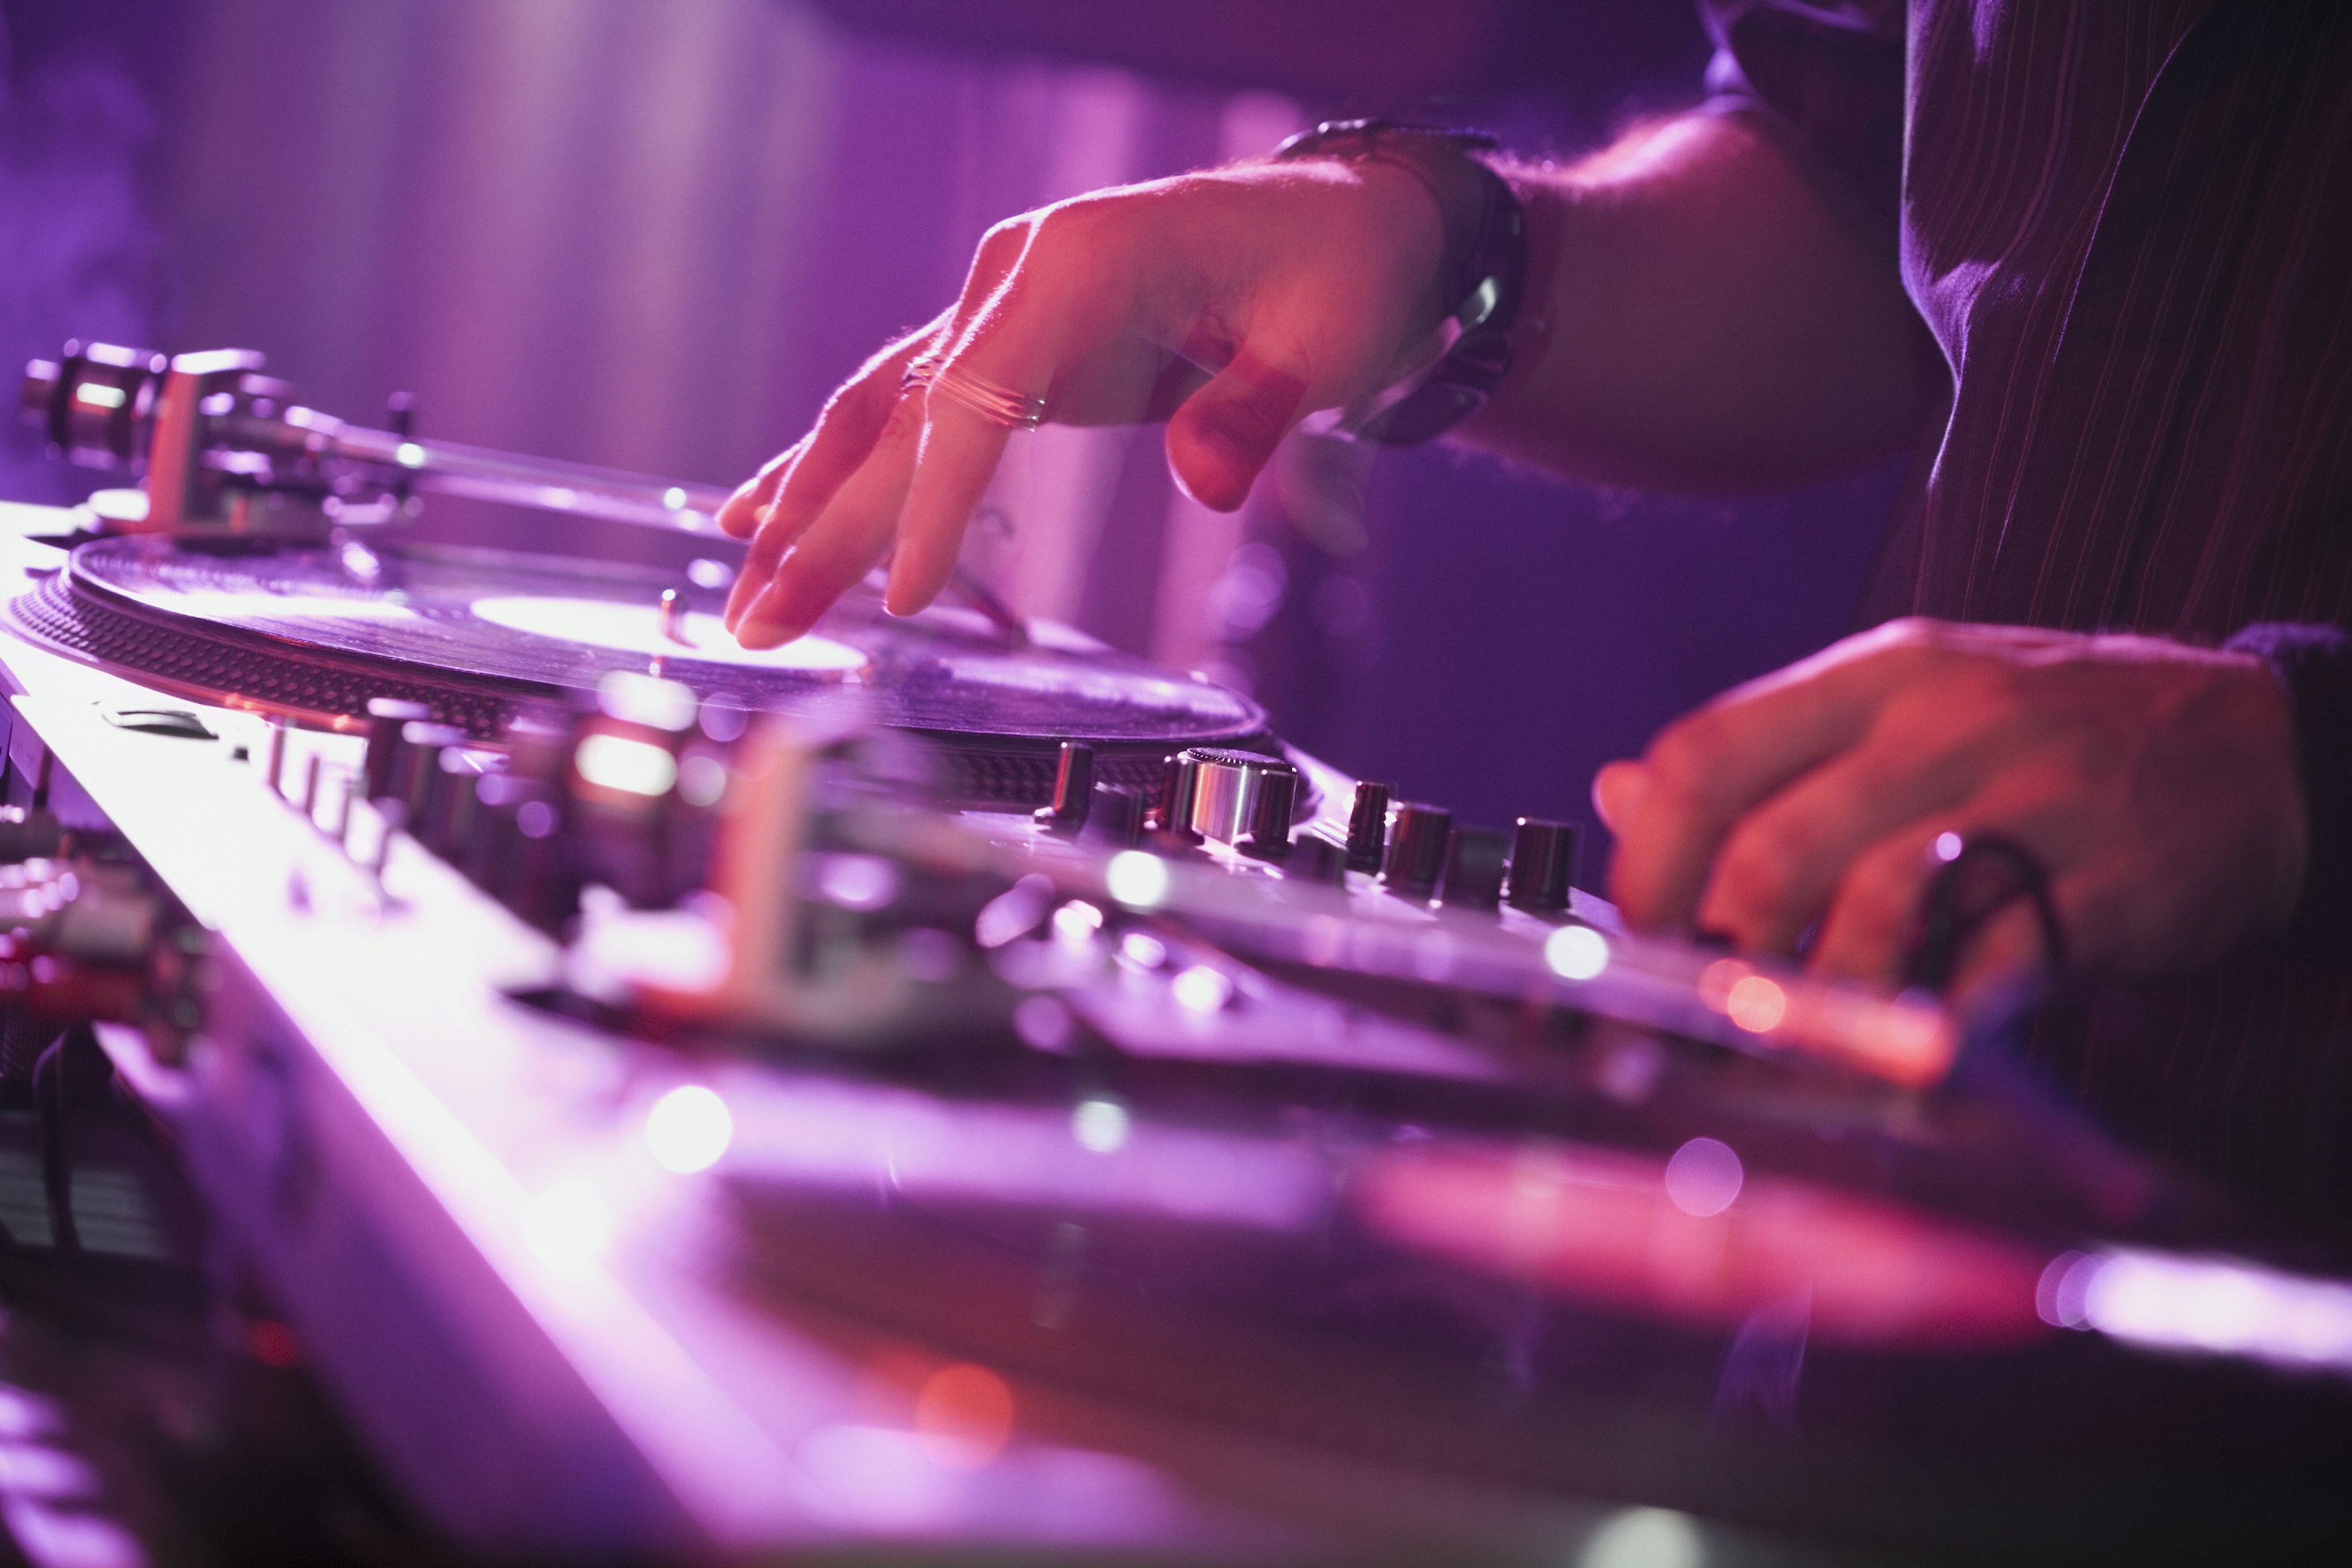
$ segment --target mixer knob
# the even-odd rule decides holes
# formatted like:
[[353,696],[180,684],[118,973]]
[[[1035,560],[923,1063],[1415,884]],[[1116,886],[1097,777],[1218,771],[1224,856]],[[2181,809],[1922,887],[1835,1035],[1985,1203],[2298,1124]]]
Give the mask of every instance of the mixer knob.
[[1521,817],[1517,822],[1510,858],[1507,900],[1514,907],[1538,911],[1556,911],[1568,908],[1576,851],[1576,828],[1569,823]]
[[432,710],[423,703],[379,697],[367,702],[367,744],[362,771],[362,799],[378,800],[393,795],[392,783],[403,753],[403,728],[406,723],[430,720]]
[[486,755],[467,746],[452,744],[440,749],[427,779],[422,806],[416,819],[415,837],[434,852],[448,859],[460,854],[472,837],[479,804],[478,788],[491,764]]
[[1478,828],[1460,828],[1451,833],[1439,897],[1447,909],[1496,909],[1504,879],[1507,840],[1501,832]]
[[1395,786],[1384,783],[1359,783],[1354,793],[1346,847],[1348,868],[1370,874],[1381,871],[1386,854],[1389,812]]
[[1132,847],[1141,840],[1147,798],[1138,790],[1099,784],[1093,785],[1079,837],[1085,841],[1119,848]]
[[[1287,840],[1290,816],[1297,799],[1297,773],[1288,763],[1256,752],[1194,747],[1178,756],[1180,776],[1173,800],[1183,808],[1166,826],[1230,845],[1248,835]],[[1271,826],[1277,816],[1281,821],[1277,830]]]
[[464,746],[470,738],[467,731],[458,727],[421,721],[411,721],[400,726],[399,740],[383,795],[398,802],[403,808],[404,823],[421,826],[429,797],[442,771],[441,763],[444,751]]
[[580,879],[570,861],[559,805],[539,784],[509,773],[484,773],[475,785],[476,808],[464,842],[454,849],[460,869],[487,892],[530,923],[551,931],[560,930],[578,907]]
[[1337,887],[1344,886],[1349,857],[1343,847],[1312,831],[1302,833],[1292,846],[1282,866],[1283,881]]
[[1426,805],[1408,804],[1398,806],[1382,875],[1389,890],[1404,897],[1425,900],[1432,895],[1444,864],[1453,825],[1450,812]]
[[1065,835],[1075,834],[1084,826],[1091,810],[1094,786],[1093,747],[1082,742],[1064,742],[1060,746],[1054,792],[1049,805],[1033,814],[1033,819],[1045,830]]
[[1197,771],[1186,763],[1186,752],[1171,753],[1165,761],[1159,792],[1146,822],[1147,829],[1183,840],[1189,844],[1198,844],[1200,836],[1190,827]]
[[1269,770],[1261,776],[1248,831],[1235,845],[1242,853],[1259,859],[1283,860],[1292,853],[1290,828],[1296,809],[1299,779],[1294,769]]

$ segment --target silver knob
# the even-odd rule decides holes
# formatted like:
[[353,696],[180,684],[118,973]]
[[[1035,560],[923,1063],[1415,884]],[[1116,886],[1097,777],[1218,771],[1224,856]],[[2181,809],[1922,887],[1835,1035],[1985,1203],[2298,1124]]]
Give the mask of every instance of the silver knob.
[[1170,826],[1229,844],[1255,832],[1270,837],[1276,828],[1270,818],[1277,815],[1284,818],[1278,831],[1286,836],[1291,805],[1297,796],[1297,772],[1288,763],[1259,753],[1213,748],[1194,748],[1181,752],[1176,762],[1181,773],[1171,798],[1182,815]]

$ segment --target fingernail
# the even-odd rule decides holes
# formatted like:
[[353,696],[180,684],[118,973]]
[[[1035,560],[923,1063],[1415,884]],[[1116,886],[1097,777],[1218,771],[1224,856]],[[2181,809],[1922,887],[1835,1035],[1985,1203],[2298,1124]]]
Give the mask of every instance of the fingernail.
[[1230,510],[1238,505],[1237,495],[1246,495],[1246,485],[1243,479],[1247,462],[1239,442],[1230,434],[1215,426],[1204,425],[1195,430],[1196,444],[1218,471],[1203,476],[1207,483],[1198,488],[1185,483],[1181,474],[1177,476],[1180,484],[1193,500],[1213,510]]
[[757,595],[740,616],[733,632],[741,647],[757,649],[774,647],[805,634],[815,618],[814,613],[794,600],[787,584],[776,580]]
[[751,650],[763,650],[780,647],[806,634],[809,626],[786,619],[770,620],[753,616],[746,619],[735,634],[740,646]]
[[1212,424],[1204,424],[1197,430],[1201,444],[1214,456],[1226,462],[1238,463],[1242,460],[1242,448],[1234,437],[1222,427]]

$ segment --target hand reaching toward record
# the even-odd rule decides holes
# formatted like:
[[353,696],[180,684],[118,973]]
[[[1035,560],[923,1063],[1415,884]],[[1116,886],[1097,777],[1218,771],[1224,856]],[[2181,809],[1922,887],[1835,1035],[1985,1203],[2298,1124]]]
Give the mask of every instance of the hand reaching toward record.
[[1310,412],[1347,405],[1394,381],[1443,309],[1435,297],[1442,241],[1437,207],[1414,175],[1388,165],[1306,161],[1212,171],[1088,195],[1000,224],[981,244],[961,299],[937,319],[881,350],[830,398],[814,428],[739,489],[719,514],[721,528],[752,546],[727,608],[727,625],[747,647],[772,647],[803,634],[838,595],[888,555],[887,607],[909,615],[930,602],[952,574],[962,532],[1024,412],[1065,424],[1117,424],[1167,417],[1171,468],[1191,495],[1219,510],[1237,509],[1281,437]]

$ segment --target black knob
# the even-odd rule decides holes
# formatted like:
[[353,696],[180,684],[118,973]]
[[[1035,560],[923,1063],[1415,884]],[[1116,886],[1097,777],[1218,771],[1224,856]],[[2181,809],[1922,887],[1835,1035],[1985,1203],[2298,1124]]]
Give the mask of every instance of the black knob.
[[373,800],[387,797],[392,792],[392,781],[403,750],[403,728],[409,722],[430,720],[432,710],[425,704],[395,699],[376,698],[366,703],[368,738],[362,771],[362,798]]
[[1053,795],[1049,805],[1033,814],[1033,820],[1046,830],[1065,835],[1075,834],[1084,825],[1091,809],[1094,783],[1094,753],[1090,744],[1066,741],[1060,745]]
[[448,745],[438,750],[436,764],[427,777],[422,807],[417,816],[416,837],[429,848],[447,859],[459,857],[472,837],[479,807],[478,788],[489,764],[483,754],[462,745]]
[[1382,876],[1391,891],[1405,897],[1426,900],[1432,894],[1444,867],[1452,828],[1451,812],[1425,805],[1408,804],[1398,806]]
[[1098,784],[1093,786],[1080,837],[1084,841],[1120,848],[1132,847],[1140,841],[1147,800],[1142,792],[1129,788]]
[[1389,810],[1395,788],[1389,784],[1364,782],[1355,787],[1346,848],[1348,868],[1372,874],[1381,869],[1386,852]]
[[1146,825],[1170,836],[1188,846],[1200,843],[1201,836],[1191,827],[1198,777],[1197,768],[1187,763],[1185,752],[1172,753],[1166,759],[1153,821]]
[[1297,795],[1298,777],[1296,772],[1286,767],[1265,772],[1258,780],[1258,792],[1251,807],[1252,818],[1246,834],[1235,845],[1242,853],[1261,859],[1282,860],[1292,852],[1290,828]]
[[412,720],[400,727],[399,741],[381,797],[397,800],[404,809],[404,822],[420,826],[429,795],[442,772],[441,763],[444,750],[464,745],[470,736],[458,727]]
[[1440,900],[1448,908],[1491,910],[1496,908],[1504,878],[1507,846],[1505,836],[1497,831],[1477,828],[1460,828],[1451,834],[1443,879],[1439,890]]
[[465,839],[449,855],[460,870],[484,890],[502,900],[507,893],[520,836],[517,829],[516,810],[527,796],[535,798],[530,784],[509,773],[488,773],[475,784],[475,805],[467,823]]
[[580,879],[569,854],[558,805],[539,784],[507,773],[485,773],[475,784],[476,809],[466,841],[456,853],[461,869],[485,890],[526,921],[544,930],[557,932],[579,908]]
[[1554,911],[1567,909],[1576,854],[1576,828],[1569,823],[1523,817],[1517,819],[1512,845],[1507,898],[1513,906],[1531,910]]
[[1287,842],[1297,806],[1299,779],[1295,770],[1286,768],[1269,770],[1262,775],[1250,830],[1252,837],[1262,840],[1274,839]]
[[1312,831],[1302,833],[1293,844],[1281,869],[1284,881],[1344,887],[1348,860],[1346,849],[1340,845]]

